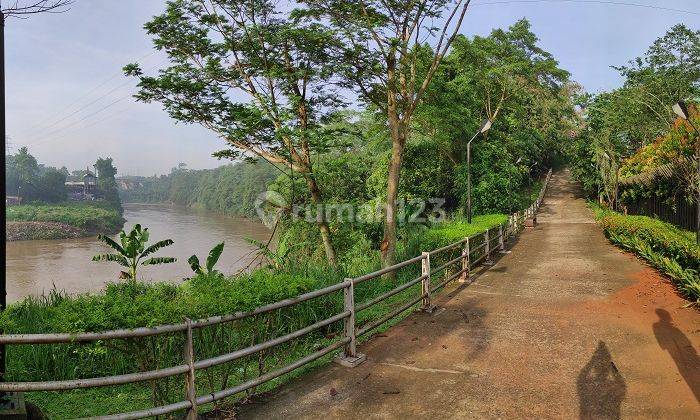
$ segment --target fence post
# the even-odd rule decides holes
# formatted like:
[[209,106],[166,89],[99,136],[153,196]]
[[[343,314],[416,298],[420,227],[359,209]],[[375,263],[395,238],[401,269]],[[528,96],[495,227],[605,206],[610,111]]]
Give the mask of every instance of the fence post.
[[185,353],[184,355],[186,364],[190,367],[186,375],[186,399],[191,403],[191,407],[187,410],[186,419],[189,420],[197,420],[197,405],[196,401],[197,399],[195,383],[194,353],[192,328],[190,319],[186,317],[185,321],[187,326],[186,333]]
[[422,252],[423,258],[421,262],[421,266],[422,270],[421,275],[424,278],[421,282],[421,295],[423,296],[421,310],[425,312],[431,313],[435,308],[431,301],[431,283],[430,252]]
[[346,367],[356,367],[367,359],[365,354],[357,353],[356,348],[355,309],[354,300],[354,279],[344,279],[349,285],[343,289],[344,293],[344,312],[350,312],[350,315],[344,319],[344,337],[350,340],[345,346],[343,354],[338,355],[334,360],[338,363]]
[[505,249],[504,238],[504,237],[503,224],[499,225],[499,242],[500,252],[502,253],[506,253]]
[[465,283],[468,279],[470,275],[470,238],[467,238],[463,251],[462,256],[462,274],[459,281],[461,283]]
[[491,259],[491,249],[490,240],[489,229],[487,229],[484,234],[485,244],[485,248],[486,258],[483,264],[486,265],[492,265],[494,264],[492,260]]

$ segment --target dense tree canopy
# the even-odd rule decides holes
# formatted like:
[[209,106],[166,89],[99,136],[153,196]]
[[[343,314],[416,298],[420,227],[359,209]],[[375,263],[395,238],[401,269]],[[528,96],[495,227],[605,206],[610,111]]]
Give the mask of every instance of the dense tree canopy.
[[700,31],[693,31],[682,25],[676,25],[652,44],[644,56],[617,68],[626,81],[621,88],[594,96],[582,97],[580,102],[586,118],[586,129],[581,134],[572,150],[572,169],[574,174],[582,183],[587,193],[592,196],[598,196],[612,206],[617,206],[620,193],[619,186],[621,179],[646,172],[662,165],[675,165],[677,173],[686,174],[670,183],[660,180],[660,184],[649,183],[635,187],[635,194],[623,194],[621,198],[652,194],[675,201],[679,198],[678,191],[686,191],[681,196],[694,201],[695,172],[682,169],[688,167],[688,160],[696,160],[694,149],[696,135],[689,125],[676,120],[672,107],[678,100],[697,101],[700,97]]
[[224,166],[210,170],[189,170],[181,166],[173,169],[170,174],[150,177],[128,177],[120,178],[126,187],[120,190],[120,195],[125,202],[167,202],[221,212],[230,215],[256,217],[254,206],[255,200],[280,173],[274,166],[263,161],[253,163],[245,162]]

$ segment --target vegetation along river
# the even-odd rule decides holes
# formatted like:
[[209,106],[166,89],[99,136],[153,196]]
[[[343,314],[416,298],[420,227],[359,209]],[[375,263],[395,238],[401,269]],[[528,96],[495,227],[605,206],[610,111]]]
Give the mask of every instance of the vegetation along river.
[[[261,223],[247,219],[231,217],[195,209],[156,204],[124,204],[125,229],[130,229],[136,222],[149,229],[151,242],[171,238],[175,244],[158,251],[155,255],[176,257],[178,262],[171,264],[139,267],[139,278],[149,281],[179,281],[193,274],[186,260],[194,253],[204,262],[210,249],[223,240],[226,244],[216,268],[226,274],[231,274],[245,267],[250,263],[255,247],[247,242],[246,238],[262,241],[269,239],[270,231]],[[19,241],[6,243],[7,253],[6,271],[9,303],[19,300],[25,296],[47,293],[54,288],[71,293],[98,291],[109,281],[117,281],[120,268],[116,263],[91,262],[92,255],[111,251],[94,237],[76,239]]]

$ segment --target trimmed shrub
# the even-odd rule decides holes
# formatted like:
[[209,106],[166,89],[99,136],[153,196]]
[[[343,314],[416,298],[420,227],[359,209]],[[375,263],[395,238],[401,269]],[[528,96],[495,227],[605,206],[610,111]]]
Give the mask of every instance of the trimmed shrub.
[[633,236],[642,240],[650,246],[652,250],[675,261],[684,268],[696,270],[700,267],[700,248],[690,234],[672,225],[659,220],[644,216],[627,216],[607,211],[604,216],[600,218],[600,222],[606,232],[618,235]]
[[606,235],[612,242],[639,255],[655,267],[661,270],[671,278],[681,294],[696,303],[700,303],[700,248],[695,242],[693,235],[665,222],[644,216],[628,216],[594,207],[596,217],[603,228]]

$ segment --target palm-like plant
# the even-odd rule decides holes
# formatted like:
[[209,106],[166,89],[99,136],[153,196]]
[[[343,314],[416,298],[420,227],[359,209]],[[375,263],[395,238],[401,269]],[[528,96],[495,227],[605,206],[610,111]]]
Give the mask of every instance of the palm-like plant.
[[202,267],[198,258],[195,254],[188,258],[188,262],[194,272],[198,275],[203,275],[218,274],[218,271],[213,269],[216,263],[217,263],[223,250],[224,246],[224,242],[218,244],[213,248],[210,251],[206,260],[206,267]]
[[156,265],[176,262],[176,258],[170,257],[152,257],[144,261],[142,259],[164,247],[172,245],[174,242],[170,239],[161,240],[147,247],[146,247],[149,237],[148,228],[142,228],[140,224],[136,224],[128,234],[123,229],[119,234],[120,244],[105,235],[99,235],[98,239],[115,250],[118,253],[103,254],[97,255],[92,258],[93,261],[106,261],[115,262],[129,270],[120,272],[120,278],[131,280],[136,280],[137,266],[142,265]]

